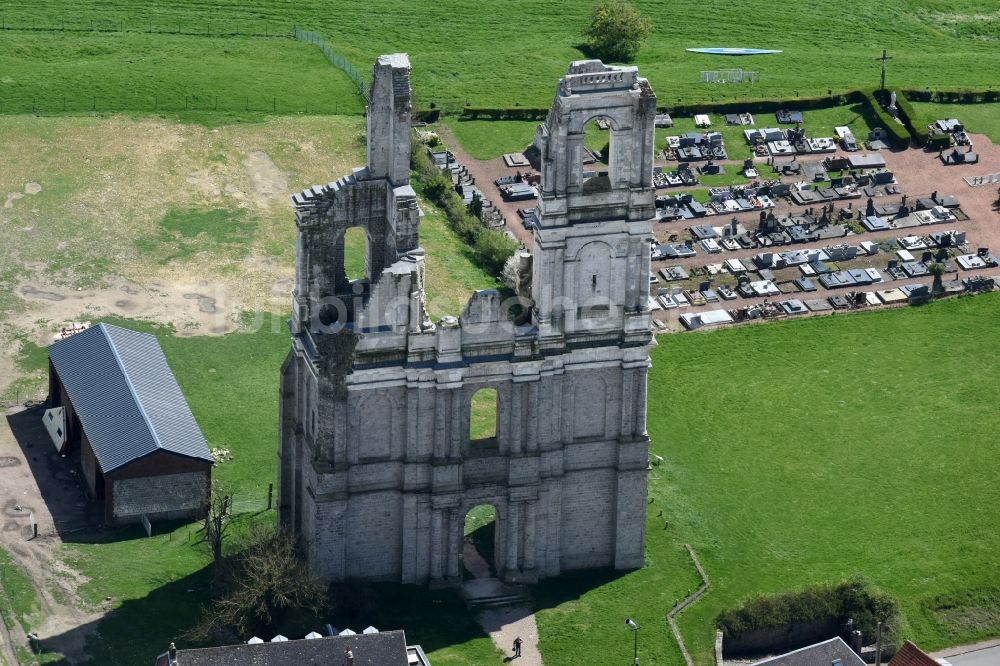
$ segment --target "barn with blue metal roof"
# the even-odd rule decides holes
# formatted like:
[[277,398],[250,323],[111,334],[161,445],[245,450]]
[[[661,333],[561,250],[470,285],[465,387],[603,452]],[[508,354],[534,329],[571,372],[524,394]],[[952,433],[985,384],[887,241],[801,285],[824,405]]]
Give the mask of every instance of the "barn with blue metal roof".
[[151,520],[203,517],[209,500],[213,459],[205,439],[179,387],[155,336],[111,325],[100,324],[49,346],[50,406],[65,408],[65,454],[78,447],[81,467],[90,496],[103,503],[104,520],[109,523],[137,522],[144,516]]

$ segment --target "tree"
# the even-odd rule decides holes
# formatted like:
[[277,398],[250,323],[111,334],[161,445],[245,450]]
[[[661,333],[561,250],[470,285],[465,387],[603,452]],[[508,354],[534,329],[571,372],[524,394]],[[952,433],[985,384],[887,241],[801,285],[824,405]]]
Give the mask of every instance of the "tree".
[[315,618],[326,610],[327,600],[325,586],[317,580],[300,558],[296,543],[291,536],[269,525],[256,524],[251,528],[238,553],[225,561],[223,582],[220,593],[203,612],[200,621],[188,634],[191,639],[202,641],[214,636],[233,634],[241,638],[253,635],[271,635],[278,632],[281,625],[300,616]]
[[587,45],[592,54],[604,60],[628,62],[635,58],[643,42],[652,33],[653,25],[649,19],[643,16],[625,0],[603,0],[594,8],[590,24],[582,33],[588,40]]
[[928,265],[929,272],[933,275],[932,294],[936,297],[941,296],[944,291],[942,279],[942,276],[945,271],[944,265],[940,263],[932,263]]
[[213,478],[212,487],[212,492],[204,525],[204,538],[209,544],[212,551],[214,563],[218,566],[222,560],[222,550],[223,540],[231,522],[232,514],[233,492],[229,487]]
[[467,207],[469,213],[478,219],[482,219],[483,202],[478,192],[474,192],[471,200]]

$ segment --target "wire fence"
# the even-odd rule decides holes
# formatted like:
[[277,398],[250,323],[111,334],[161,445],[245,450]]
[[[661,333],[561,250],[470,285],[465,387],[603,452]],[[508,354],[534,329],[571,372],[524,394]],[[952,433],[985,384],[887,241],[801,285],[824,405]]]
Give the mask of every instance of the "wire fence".
[[336,67],[342,70],[354,81],[366,103],[370,103],[369,92],[369,83],[365,78],[352,64],[348,59],[335,52],[329,44],[317,33],[302,30],[297,26],[293,26],[292,36],[299,41],[319,46],[327,60]]
[[65,15],[41,20],[34,16],[22,16],[6,13],[0,15],[0,30],[37,32],[118,33],[137,33],[181,35],[211,37],[235,37],[293,38],[291,25],[257,20],[234,21],[185,19],[176,21],[160,18],[155,20],[119,19]]
[[268,484],[267,486],[251,492],[243,492],[234,494],[232,498],[231,511],[232,515],[237,515],[251,513],[258,513],[269,510],[275,507],[276,497],[274,484]]
[[138,112],[170,113],[183,112],[264,113],[278,115],[308,114],[363,115],[363,109],[359,109],[356,101],[317,100],[304,96],[217,95],[212,93],[181,95],[158,94],[154,95],[94,95],[87,92],[60,91],[49,95],[39,96],[20,95],[0,98],[0,114],[22,114],[55,115],[62,113],[87,112],[101,113]]

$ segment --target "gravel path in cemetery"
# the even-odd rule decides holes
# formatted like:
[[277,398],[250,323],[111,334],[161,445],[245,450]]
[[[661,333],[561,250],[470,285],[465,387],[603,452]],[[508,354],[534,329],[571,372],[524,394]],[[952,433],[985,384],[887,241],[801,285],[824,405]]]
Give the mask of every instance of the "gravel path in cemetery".
[[[507,608],[483,611],[479,617],[480,623],[490,636],[497,647],[503,651],[506,656],[504,660],[520,666],[542,666],[543,662],[538,647],[538,631],[534,614],[528,608]],[[513,659],[513,642],[517,636],[523,640],[521,657]]]
[[508,202],[504,201],[494,181],[501,176],[515,175],[518,169],[506,166],[501,158],[490,160],[477,160],[466,152],[449,128],[443,122],[437,130],[441,138],[455,156],[459,163],[465,166],[474,179],[477,186],[503,215],[507,227],[526,248],[531,248],[533,244],[531,232],[525,228],[516,212],[518,208],[531,208],[537,204],[533,201]]
[[919,197],[935,191],[942,195],[949,194],[959,198],[962,209],[971,219],[960,226],[969,232],[970,245],[989,247],[995,255],[1000,248],[1000,214],[992,208],[992,202],[997,199],[999,184],[971,188],[962,178],[1000,172],[1000,145],[993,144],[987,135],[972,134],[973,150],[979,154],[979,164],[946,166],[941,163],[937,152],[925,152],[919,148],[898,152],[883,152],[888,168],[894,172],[903,192]]

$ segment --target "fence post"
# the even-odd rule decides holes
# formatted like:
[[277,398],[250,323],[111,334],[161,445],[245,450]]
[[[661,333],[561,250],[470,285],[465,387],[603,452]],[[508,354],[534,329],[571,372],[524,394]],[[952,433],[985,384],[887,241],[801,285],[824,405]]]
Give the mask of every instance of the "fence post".
[[268,493],[267,510],[271,510],[272,506],[273,487],[273,483],[269,483],[268,489]]

